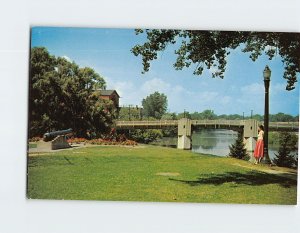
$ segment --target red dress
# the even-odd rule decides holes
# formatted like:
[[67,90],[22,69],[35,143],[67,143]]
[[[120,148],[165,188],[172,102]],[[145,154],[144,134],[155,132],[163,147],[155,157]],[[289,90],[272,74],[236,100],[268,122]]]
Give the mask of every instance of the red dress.
[[254,152],[254,157],[257,158],[262,158],[264,155],[264,145],[263,136],[264,132],[261,130],[258,135],[258,140],[257,140]]

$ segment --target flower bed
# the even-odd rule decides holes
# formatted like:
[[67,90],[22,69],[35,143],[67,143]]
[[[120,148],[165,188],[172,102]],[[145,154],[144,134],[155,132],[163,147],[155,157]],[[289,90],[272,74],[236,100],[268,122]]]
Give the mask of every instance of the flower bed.
[[87,139],[83,138],[70,138],[66,140],[68,141],[66,142],[73,144],[86,143],[84,142],[89,141]]
[[100,139],[93,139],[86,142],[91,144],[98,145],[122,145],[135,146],[138,144],[134,141],[130,140],[121,141],[109,140],[98,138]]
[[43,139],[40,137],[34,137],[32,138],[31,138],[27,141],[32,142],[37,142]]

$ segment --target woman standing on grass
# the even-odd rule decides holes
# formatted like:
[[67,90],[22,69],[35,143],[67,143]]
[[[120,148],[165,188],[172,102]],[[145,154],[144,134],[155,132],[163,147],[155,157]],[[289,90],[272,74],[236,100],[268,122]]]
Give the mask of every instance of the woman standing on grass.
[[263,141],[264,133],[264,129],[263,125],[260,125],[258,128],[258,137],[254,152],[255,164],[261,163],[260,162],[264,155],[264,139]]

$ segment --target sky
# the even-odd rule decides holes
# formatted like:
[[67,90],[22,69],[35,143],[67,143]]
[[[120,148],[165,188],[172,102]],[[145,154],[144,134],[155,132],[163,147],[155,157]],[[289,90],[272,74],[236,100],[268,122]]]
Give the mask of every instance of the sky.
[[283,77],[284,69],[281,57],[277,55],[273,60],[269,60],[267,56],[263,55],[254,62],[249,58],[250,54],[242,53],[239,49],[233,50],[227,59],[227,64],[224,79],[210,77],[212,70],[205,70],[201,76],[193,75],[193,68],[188,68],[178,72],[173,68],[176,58],[174,51],[178,45],[168,46],[166,50],[159,53],[158,59],[152,62],[149,72],[142,74],[142,64],[141,57],[136,57],[129,51],[134,45],[144,43],[147,38],[143,35],[136,35],[133,29],[85,28],[43,27],[33,27],[31,33],[31,47],[46,47],[50,54],[63,57],[76,63],[81,67],[91,67],[104,78],[107,84],[107,89],[115,89],[121,97],[120,106],[136,105],[141,106],[142,99],[157,91],[166,95],[168,99],[168,111],[177,113],[185,111],[194,112],[201,112],[207,109],[211,109],[217,114],[237,114],[249,116],[252,109],[254,114],[264,114],[264,93],[263,70],[267,64],[272,70],[270,88],[270,114],[281,112],[295,116],[299,114],[299,86],[296,82],[296,88],[291,91],[285,91],[286,81]]

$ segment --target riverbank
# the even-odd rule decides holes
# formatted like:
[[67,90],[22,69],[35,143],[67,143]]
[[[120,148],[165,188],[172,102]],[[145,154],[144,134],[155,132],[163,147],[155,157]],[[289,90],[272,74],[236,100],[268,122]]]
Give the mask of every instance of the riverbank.
[[248,162],[236,159],[197,154],[188,151],[152,146],[129,147],[111,146],[95,146],[93,147],[79,148],[75,150],[65,150],[54,153],[43,153],[28,157],[28,198],[43,199],[103,200],[136,201],[190,202],[220,203],[269,204],[296,204],[297,192],[297,170],[253,165]]

